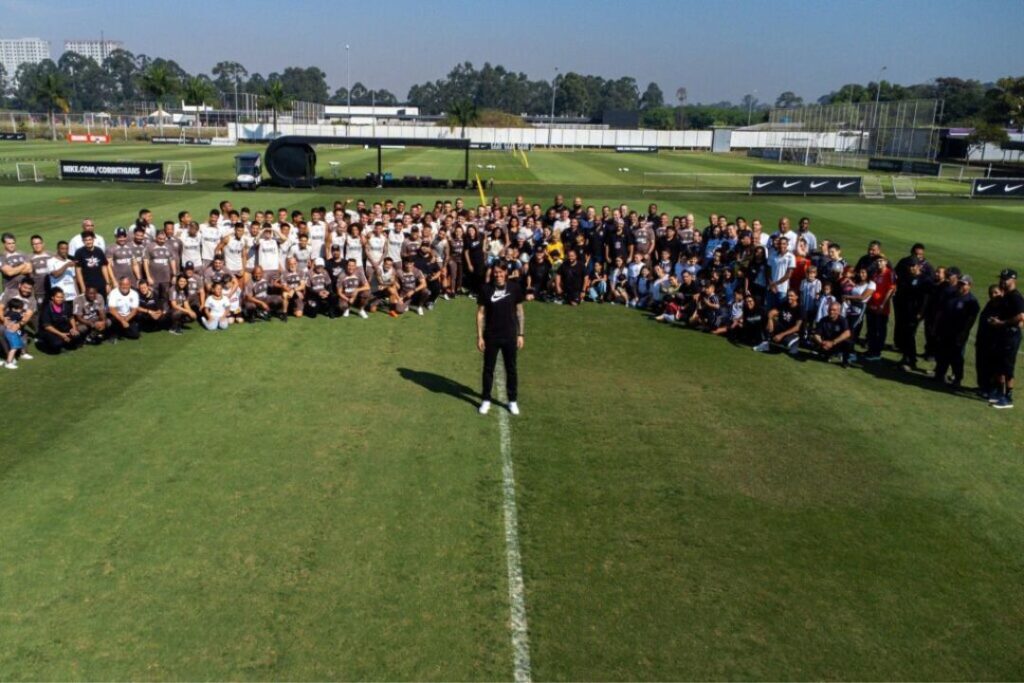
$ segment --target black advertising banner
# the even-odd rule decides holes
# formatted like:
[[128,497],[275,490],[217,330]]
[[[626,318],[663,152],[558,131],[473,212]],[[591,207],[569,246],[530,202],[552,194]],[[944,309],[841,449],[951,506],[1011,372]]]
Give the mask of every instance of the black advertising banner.
[[784,175],[756,175],[752,177],[751,188],[751,194],[827,195],[856,195],[860,194],[862,179],[858,176],[806,176]]
[[0,141],[26,141],[26,134],[22,133],[0,132]]
[[941,165],[933,162],[913,161],[900,159],[878,158],[870,158],[868,162],[868,169],[894,173],[936,176],[940,176]]
[[60,179],[102,180],[115,181],[150,182],[157,183],[163,182],[163,164],[158,162],[127,162],[105,161],[62,161],[60,163]]
[[1008,179],[1005,178],[1001,179],[974,179],[972,185],[972,197],[995,198],[1007,198],[1024,199],[1024,178]]

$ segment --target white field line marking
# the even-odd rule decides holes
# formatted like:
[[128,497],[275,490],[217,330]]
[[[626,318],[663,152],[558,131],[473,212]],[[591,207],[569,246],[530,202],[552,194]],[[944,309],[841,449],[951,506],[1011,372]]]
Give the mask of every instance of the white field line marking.
[[[508,411],[503,407],[498,407],[499,418],[502,464],[504,526],[510,606],[510,627],[513,652],[513,674],[516,683],[530,683],[532,679],[524,584],[519,540],[511,441],[511,431]],[[496,381],[499,395],[505,394],[505,375],[503,366],[499,365],[496,371]]]

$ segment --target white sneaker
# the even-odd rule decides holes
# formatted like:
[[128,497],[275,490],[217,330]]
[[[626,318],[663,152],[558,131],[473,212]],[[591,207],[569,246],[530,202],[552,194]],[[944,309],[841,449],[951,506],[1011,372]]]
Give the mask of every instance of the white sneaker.
[[756,346],[752,347],[754,351],[761,352],[767,352],[770,347],[768,342],[762,342]]
[[520,412],[518,405],[516,401],[511,401],[508,405],[508,409],[510,413],[514,416],[519,416]]
[[444,293],[443,295],[443,299],[447,301],[450,300],[450,297],[448,293]]
[[425,315],[424,314],[424,309],[422,306],[418,306],[417,309],[417,314],[421,316]]
[[345,309],[345,310],[342,315],[342,317],[346,318],[349,317],[350,313],[350,309]]
[[491,407],[491,402],[486,400],[480,404],[478,410],[479,414],[483,415],[487,415]]
[[31,360],[34,358],[31,354],[23,352],[19,357],[23,360]]
[[16,361],[11,361],[13,362],[6,362],[4,363],[4,367],[11,370],[15,370],[19,368],[18,367]]
[[361,318],[366,319],[368,318],[368,315],[366,311],[362,309],[361,308],[358,312],[358,313]]

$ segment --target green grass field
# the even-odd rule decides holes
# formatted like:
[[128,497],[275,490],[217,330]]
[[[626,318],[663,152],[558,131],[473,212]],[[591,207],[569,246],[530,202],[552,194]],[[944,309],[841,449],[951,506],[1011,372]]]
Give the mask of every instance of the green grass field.
[[[196,330],[24,362],[18,372],[0,371],[0,679],[267,679],[508,680],[513,676],[502,486],[501,416],[475,414],[479,377],[472,303],[457,299],[421,317],[273,322],[211,334]],[[1024,677],[1024,428],[1019,411],[999,411],[896,371],[892,354],[868,371],[762,355],[689,330],[665,327],[623,308],[592,305],[578,309],[528,304],[528,344],[520,359],[522,417],[509,418],[533,678],[538,680],[873,679],[1016,680]],[[974,275],[979,296],[1003,266],[1024,267],[1024,204],[943,199],[893,202],[693,194],[657,196],[663,210],[754,217],[809,216],[818,236],[840,240],[854,258],[876,237],[894,258],[921,239],[934,263],[955,264]],[[108,235],[146,205],[160,221],[186,208],[199,216],[225,197],[238,206],[303,208],[351,197],[431,201],[459,194],[345,189],[226,191],[234,149],[10,145],[0,158],[191,158],[201,185],[180,188],[60,182],[0,186],[0,230],[43,235],[50,245],[71,235],[86,214]],[[473,163],[496,164],[497,195],[520,191],[546,206],[555,192],[582,193],[586,202],[645,205],[650,198],[615,170],[619,165],[728,172],[762,162],[697,154],[626,155],[537,151],[527,169],[505,153],[474,153]],[[408,149],[408,163],[448,165],[452,160]],[[324,150],[319,159],[357,158],[363,150]]]

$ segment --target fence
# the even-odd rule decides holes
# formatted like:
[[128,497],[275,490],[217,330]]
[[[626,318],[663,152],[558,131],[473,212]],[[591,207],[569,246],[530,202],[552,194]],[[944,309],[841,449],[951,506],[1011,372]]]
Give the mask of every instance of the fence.
[[[528,145],[533,147],[580,148],[628,148],[655,147],[669,149],[710,149],[712,138],[712,131],[671,131],[564,128],[488,128],[474,127],[465,129],[465,134],[473,144],[504,145]],[[442,126],[367,125],[325,124],[307,125],[279,122],[276,133],[271,124],[240,124],[238,134],[240,138],[261,140],[286,135],[356,137],[435,139],[450,139],[462,137],[462,129]]]

